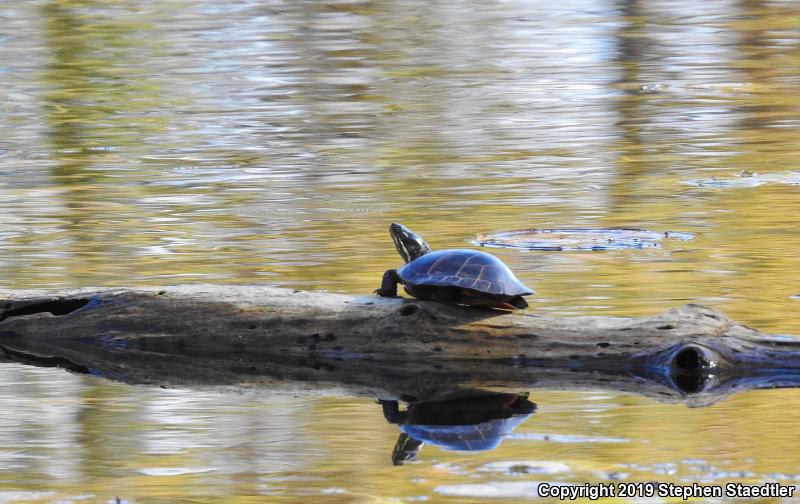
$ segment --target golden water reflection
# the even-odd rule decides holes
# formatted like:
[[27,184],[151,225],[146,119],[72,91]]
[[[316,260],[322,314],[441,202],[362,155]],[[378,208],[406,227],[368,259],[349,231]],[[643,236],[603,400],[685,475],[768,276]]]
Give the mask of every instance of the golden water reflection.
[[[536,413],[517,425],[495,451],[449,451],[432,444],[419,453],[415,462],[393,467],[391,459],[399,429],[384,420],[381,406],[369,399],[275,395],[246,396],[187,390],[139,389],[94,378],[12,364],[3,367],[3,411],[11,412],[0,432],[0,440],[7,449],[0,481],[3,487],[33,492],[44,487],[53,493],[41,501],[76,498],[76,481],[81,492],[100,502],[117,495],[139,502],[173,501],[182,498],[206,503],[223,494],[228,502],[249,502],[259,496],[274,496],[277,501],[308,498],[325,502],[379,501],[383,499],[423,497],[436,502],[453,493],[487,486],[501,492],[523,491],[540,481],[588,482],[619,481],[701,482],[708,484],[771,481],[794,484],[800,469],[794,453],[788,449],[800,433],[786,413],[800,405],[793,390],[777,390],[741,394],[706,408],[689,408],[638,397],[596,392],[534,391],[529,397],[537,404]],[[57,397],[50,384],[57,379],[63,385]]]

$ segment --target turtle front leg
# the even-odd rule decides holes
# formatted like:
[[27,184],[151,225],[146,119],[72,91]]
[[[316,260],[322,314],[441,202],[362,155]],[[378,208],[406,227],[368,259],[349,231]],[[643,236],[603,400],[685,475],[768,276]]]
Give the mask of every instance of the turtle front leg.
[[403,465],[407,461],[411,461],[415,459],[417,454],[420,450],[422,448],[423,442],[417,440],[405,433],[401,433],[399,436],[392,453],[392,461],[395,466]]
[[397,284],[401,282],[395,269],[390,269],[385,272],[382,279],[382,283],[380,288],[373,291],[381,297],[397,297]]

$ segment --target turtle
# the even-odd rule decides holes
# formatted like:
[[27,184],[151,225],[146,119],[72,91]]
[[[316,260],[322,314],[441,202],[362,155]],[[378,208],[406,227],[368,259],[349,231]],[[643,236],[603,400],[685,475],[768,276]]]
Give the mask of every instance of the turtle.
[[494,449],[520,424],[530,417],[536,409],[536,405],[528,400],[528,394],[493,394],[486,396],[476,396],[450,400],[410,403],[405,411],[400,411],[398,402],[393,400],[378,400],[382,406],[385,419],[390,423],[399,425],[401,431],[392,453],[392,461],[394,465],[402,465],[407,461],[413,460],[426,442],[446,450],[463,451],[482,451]]
[[509,268],[500,259],[486,252],[470,249],[449,249],[434,251],[423,238],[401,224],[391,223],[389,230],[398,252],[407,264],[399,268],[387,270],[383,275],[381,287],[374,292],[383,297],[397,297],[397,284],[403,284],[406,292],[416,298],[457,304],[488,307],[508,310],[523,309],[529,306],[522,296],[534,294],[533,290],[520,282]]

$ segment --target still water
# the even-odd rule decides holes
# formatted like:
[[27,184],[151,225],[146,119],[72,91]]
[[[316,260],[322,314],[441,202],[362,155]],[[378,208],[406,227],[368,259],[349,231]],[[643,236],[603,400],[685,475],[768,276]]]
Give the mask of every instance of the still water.
[[[688,302],[711,305],[764,332],[800,334],[800,233],[800,4],[777,0],[699,2],[648,0],[538,2],[524,1],[154,1],[35,0],[0,3],[0,289],[100,286],[157,286],[182,283],[257,284],[364,294],[376,289],[383,271],[400,263],[386,230],[390,221],[401,221],[424,235],[434,248],[466,246],[477,234],[531,227],[633,227],[695,234],[695,239],[642,250],[531,252],[493,249],[538,295],[529,299],[532,311],[565,316],[577,314],[648,315]],[[699,409],[604,391],[526,390],[537,409],[489,452],[447,451],[425,444],[414,463],[393,467],[390,456],[400,429],[386,421],[375,398],[262,392],[244,394],[136,387],[60,371],[6,363],[0,364],[0,502],[194,502],[484,502],[535,495],[536,482],[798,483],[800,476],[798,391],[749,391]]]

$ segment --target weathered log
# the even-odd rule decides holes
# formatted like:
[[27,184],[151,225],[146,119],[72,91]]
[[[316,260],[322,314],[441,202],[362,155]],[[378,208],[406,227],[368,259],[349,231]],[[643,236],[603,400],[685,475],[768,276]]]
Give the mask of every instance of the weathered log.
[[162,289],[86,289],[56,292],[36,291],[0,291],[0,348],[7,358],[39,365],[54,365],[132,383],[172,386],[230,386],[253,389],[278,387],[291,390],[343,389],[350,393],[421,400],[441,399],[483,391],[517,391],[535,388],[606,388],[703,404],[737,389],[798,385],[800,378],[800,340],[778,335],[766,335],[735,322],[718,310],[691,304],[650,317],[633,318],[593,316],[553,317],[459,306],[408,299],[359,296],[258,287],[202,285],[166,287]]

